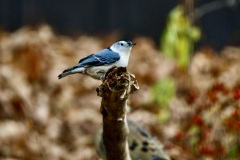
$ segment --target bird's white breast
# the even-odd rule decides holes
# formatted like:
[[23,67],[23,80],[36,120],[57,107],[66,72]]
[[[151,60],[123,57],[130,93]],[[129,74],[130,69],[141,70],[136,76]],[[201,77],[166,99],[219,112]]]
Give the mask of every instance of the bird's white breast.
[[130,52],[126,53],[120,53],[121,57],[120,55],[120,60],[115,63],[114,65],[118,67],[127,67],[129,59],[130,53]]

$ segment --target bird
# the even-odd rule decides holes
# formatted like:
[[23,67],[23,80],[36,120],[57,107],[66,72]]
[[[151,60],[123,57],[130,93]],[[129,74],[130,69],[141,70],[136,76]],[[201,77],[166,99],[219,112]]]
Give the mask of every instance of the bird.
[[[129,129],[128,142],[130,154],[132,160],[171,160],[170,156],[168,154],[165,150],[162,143],[155,137],[150,134],[149,131],[140,125],[130,120],[127,120],[128,125]],[[106,158],[106,153],[102,137],[103,132],[103,128],[101,126],[96,135],[95,141],[95,145],[97,153],[105,160]]]
[[104,76],[108,69],[109,69],[114,66],[119,67],[127,67],[131,50],[134,45],[136,45],[136,43],[134,43],[129,40],[121,40],[116,42],[109,47],[98,52],[94,54],[92,54],[86,57],[81,59],[78,64],[72,67],[65,69],[59,76],[58,74],[58,79],[60,79],[64,77],[72,74],[79,73],[87,75],[95,79],[99,80],[103,80]]

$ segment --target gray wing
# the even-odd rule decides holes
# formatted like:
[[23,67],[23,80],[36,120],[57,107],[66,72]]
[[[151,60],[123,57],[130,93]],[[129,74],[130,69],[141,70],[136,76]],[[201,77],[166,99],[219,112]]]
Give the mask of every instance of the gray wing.
[[76,66],[83,67],[96,66],[100,66],[110,64],[115,62],[119,60],[120,59],[120,55],[116,52],[112,51],[109,47],[108,49],[105,49],[100,51],[95,54],[90,55],[80,60],[78,65]]

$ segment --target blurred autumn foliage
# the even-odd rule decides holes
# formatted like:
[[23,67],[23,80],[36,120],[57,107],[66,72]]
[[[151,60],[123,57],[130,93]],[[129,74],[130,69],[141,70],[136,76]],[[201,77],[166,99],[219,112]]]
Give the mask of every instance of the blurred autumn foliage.
[[[101,125],[101,117],[99,110],[101,98],[97,96],[95,89],[102,83],[84,75],[73,75],[58,81],[57,76],[64,69],[77,63],[79,59],[110,45],[119,38],[115,35],[97,37],[83,35],[74,39],[69,37],[57,35],[47,26],[44,25],[38,28],[25,27],[13,33],[0,32],[0,159],[21,159],[34,160],[41,159],[52,160],[56,159],[69,160],[95,160],[100,159],[94,150],[94,139],[96,131]],[[178,69],[175,62],[164,57],[156,48],[152,40],[142,37],[132,40],[138,43],[133,49],[128,70],[135,75],[139,83],[140,90],[133,94],[128,102],[131,107],[129,118],[136,122],[147,126],[152,133],[162,141],[172,158],[176,160],[213,160],[217,159],[232,160],[237,160],[240,156],[240,48],[226,47],[221,53],[216,54],[210,49],[204,49],[193,56],[189,68],[185,70]],[[174,81],[169,84],[170,88],[176,87],[175,92],[170,92],[172,97],[167,106],[157,99],[164,93],[153,88],[160,85],[161,80],[170,79]],[[163,121],[159,116],[164,114],[168,115]]]

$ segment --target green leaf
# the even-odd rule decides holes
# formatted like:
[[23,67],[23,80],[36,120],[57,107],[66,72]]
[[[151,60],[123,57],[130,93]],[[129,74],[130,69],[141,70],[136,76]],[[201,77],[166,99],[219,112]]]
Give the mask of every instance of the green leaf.
[[237,155],[239,151],[238,152],[238,147],[239,146],[235,145],[233,146],[229,149],[229,151],[227,157],[232,157],[233,158],[237,156],[235,155]]
[[170,13],[168,19],[167,25],[161,39],[160,49],[164,54],[167,57],[175,59],[178,63],[179,67],[184,68],[188,66],[190,60],[190,56],[194,49],[194,43],[198,41],[199,40],[201,36],[201,32],[199,28],[193,25],[186,15],[185,17],[183,8],[180,6],[176,6]]
[[151,96],[153,101],[154,101],[160,105],[161,106],[166,108],[168,105],[170,101],[175,95],[176,88],[175,85],[174,79],[170,78],[165,78],[167,79],[162,79],[152,86]]
[[168,110],[166,109],[162,109],[157,115],[157,119],[161,122],[166,122],[170,119],[170,115]]

